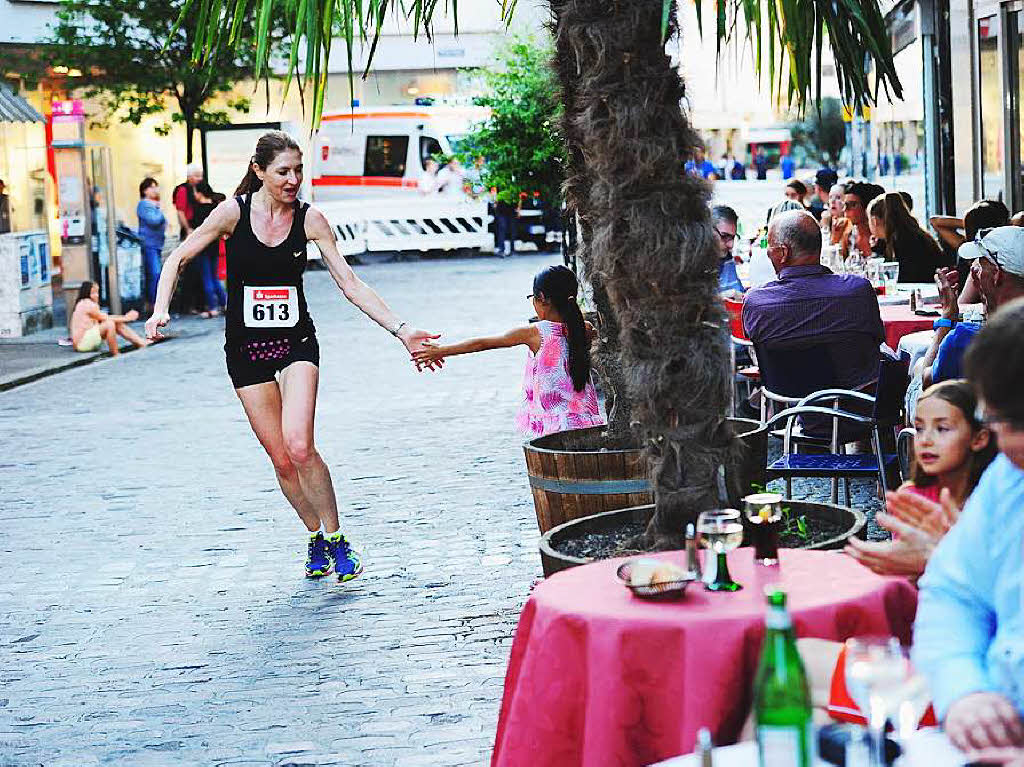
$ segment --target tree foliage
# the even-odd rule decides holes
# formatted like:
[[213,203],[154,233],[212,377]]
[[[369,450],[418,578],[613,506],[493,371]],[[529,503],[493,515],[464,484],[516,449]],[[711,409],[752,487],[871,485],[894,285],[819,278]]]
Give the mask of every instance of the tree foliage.
[[535,37],[523,35],[507,42],[499,48],[496,64],[484,72],[484,84],[489,94],[476,100],[479,105],[489,107],[492,115],[466,139],[464,160],[467,164],[478,154],[487,158],[482,181],[486,187],[498,189],[498,199],[515,206],[521,192],[530,195],[538,191],[546,202],[553,203],[560,199],[560,189],[565,173],[565,144],[558,132],[560,105],[557,84],[549,64],[552,53],[550,43],[543,43]]
[[833,167],[838,164],[841,151],[846,146],[846,124],[843,119],[841,102],[835,98],[826,98],[821,100],[819,109],[810,111],[805,121],[791,125],[791,131],[795,143],[805,147],[809,154]]
[[[197,27],[202,20],[190,15],[178,22],[185,3],[181,0],[63,0],[48,41],[46,64],[79,70],[86,95],[100,98],[108,118],[138,125],[145,117],[163,112],[170,106],[177,106],[169,120],[156,129],[165,136],[175,122],[186,127],[188,161],[193,159],[193,134],[195,127],[229,123],[231,110],[248,112],[249,98],[228,99],[227,109],[211,107],[211,100],[228,93],[237,82],[251,76],[257,60],[251,33],[238,48],[223,47],[209,52],[197,66],[192,57]],[[270,23],[270,38],[277,43],[283,37],[281,18]]]
[[[719,51],[742,31],[753,48],[756,71],[767,74],[773,90],[799,106],[820,95],[822,52],[827,44],[834,57],[838,82],[845,102],[858,105],[875,103],[879,89],[884,87],[900,98],[902,91],[894,66],[890,41],[877,0],[716,0],[715,36]],[[275,14],[283,11],[288,19],[288,31],[291,37],[289,71],[300,76],[303,88],[311,86],[313,94],[312,124],[318,126],[323,107],[332,37],[337,33],[344,43],[351,84],[356,46],[369,48],[364,78],[369,71],[388,14],[407,18],[415,36],[432,37],[432,22],[436,10],[452,15],[458,33],[458,0],[442,3],[437,0],[198,0],[185,0],[181,20],[199,19],[194,53],[197,62],[224,48],[249,52],[253,33],[256,37],[256,76],[268,68],[271,56],[270,40]],[[675,0],[658,0],[661,35],[664,43],[674,14]],[[510,22],[518,0],[501,0],[502,17]],[[603,0],[605,14],[615,13],[623,0]],[[695,0],[700,19],[702,0]]]

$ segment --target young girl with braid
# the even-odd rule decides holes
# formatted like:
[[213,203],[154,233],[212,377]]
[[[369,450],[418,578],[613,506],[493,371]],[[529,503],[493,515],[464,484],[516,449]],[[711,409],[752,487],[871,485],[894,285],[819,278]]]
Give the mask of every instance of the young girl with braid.
[[596,335],[594,328],[584,320],[577,302],[578,282],[572,271],[562,265],[542,269],[534,278],[531,298],[538,322],[494,336],[473,338],[453,345],[438,345],[428,341],[412,357],[419,364],[434,363],[450,356],[522,345],[528,346],[527,362],[523,382],[523,396],[516,418],[516,429],[531,437],[604,424],[591,376],[590,342]]

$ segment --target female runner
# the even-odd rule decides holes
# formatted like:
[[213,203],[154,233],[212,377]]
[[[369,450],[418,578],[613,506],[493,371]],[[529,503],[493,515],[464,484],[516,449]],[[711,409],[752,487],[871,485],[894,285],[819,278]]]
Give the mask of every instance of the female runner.
[[146,338],[156,339],[169,320],[168,308],[180,270],[220,237],[226,238],[227,267],[226,358],[228,373],[255,434],[272,461],[282,491],[310,533],[305,569],[307,577],[321,577],[336,572],[342,583],[361,574],[362,562],[340,531],[336,498],[329,470],[314,446],[314,419],[318,380],[319,348],[303,290],[307,241],[315,242],[330,273],[348,300],[403,343],[410,353],[417,352],[431,335],[399,320],[379,296],[357,276],[337,250],[333,232],[323,213],[297,199],[303,176],[302,154],[296,142],[283,131],[269,131],[259,139],[247,173],[232,198],[219,204],[200,227],[170,254],[161,271],[153,314],[146,323]]

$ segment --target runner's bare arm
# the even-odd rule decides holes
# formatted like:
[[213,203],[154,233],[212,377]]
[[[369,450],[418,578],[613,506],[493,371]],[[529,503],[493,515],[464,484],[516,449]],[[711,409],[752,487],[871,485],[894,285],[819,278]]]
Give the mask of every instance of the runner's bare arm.
[[502,348],[507,348],[519,345],[527,345],[535,354],[541,346],[541,335],[539,329],[534,325],[514,329],[502,334],[494,336],[472,338],[452,345],[435,345],[429,342],[424,344],[424,348],[413,355],[414,360],[422,363],[433,362],[452,356]]
[[146,323],[146,336],[151,339],[159,336],[158,328],[168,323],[168,309],[179,274],[186,264],[201,253],[206,247],[221,237],[232,233],[239,218],[239,208],[237,202],[232,198],[220,203],[203,223],[169,255],[161,270],[153,313]]
[[[425,341],[439,337],[402,322],[375,291],[361,280],[337,249],[335,234],[323,213],[311,206],[305,215],[305,232],[307,239],[316,244],[332,277],[347,299],[380,326],[399,337],[411,354],[422,349]],[[430,364],[431,370],[436,365]]]

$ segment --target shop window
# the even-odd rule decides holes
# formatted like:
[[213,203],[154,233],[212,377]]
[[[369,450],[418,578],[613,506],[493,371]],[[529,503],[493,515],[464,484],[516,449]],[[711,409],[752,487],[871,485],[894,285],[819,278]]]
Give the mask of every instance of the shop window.
[[364,175],[368,176],[401,178],[405,175],[405,171],[408,147],[408,136],[374,136],[367,136],[364,166]]
[[436,159],[439,155],[443,154],[441,146],[437,139],[427,136],[420,136],[419,142],[421,167],[425,170],[427,160],[432,159]]
[[982,198],[1003,200],[1005,196],[1004,159],[1005,155],[1001,65],[999,57],[999,21],[997,15],[978,20],[978,57],[981,147]]

